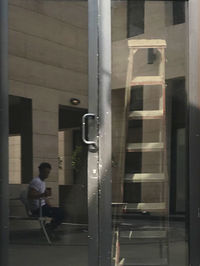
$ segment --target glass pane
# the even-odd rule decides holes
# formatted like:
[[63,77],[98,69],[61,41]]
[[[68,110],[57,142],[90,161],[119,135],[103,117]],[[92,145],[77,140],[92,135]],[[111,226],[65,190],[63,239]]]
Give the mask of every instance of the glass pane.
[[184,266],[188,265],[188,233],[187,222],[188,218],[187,207],[187,166],[186,156],[187,152],[186,133],[187,85],[187,67],[186,63],[187,47],[187,29],[186,20],[187,4],[183,1],[148,1],[131,0],[127,1],[112,1],[112,146],[113,161],[112,166],[112,196],[113,226],[112,265],[157,265]]
[[[9,76],[10,86],[9,109],[9,166],[10,210],[10,247],[9,265],[31,266],[58,265],[84,266],[88,265],[87,188],[87,148],[81,140],[81,117],[87,112],[88,68],[88,6],[87,1],[79,1],[9,0]],[[42,216],[40,212],[40,204],[42,211]],[[44,166],[44,162],[50,164]]]

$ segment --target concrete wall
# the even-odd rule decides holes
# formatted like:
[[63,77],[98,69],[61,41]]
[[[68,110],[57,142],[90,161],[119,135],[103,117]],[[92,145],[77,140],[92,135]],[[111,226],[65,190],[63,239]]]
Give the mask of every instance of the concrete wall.
[[[186,66],[186,28],[185,24],[172,25],[172,9],[170,1],[145,1],[145,21],[144,34],[132,38],[135,39],[163,39],[167,41],[166,58],[166,79],[185,76]],[[126,85],[126,79],[128,58],[127,27],[125,23],[127,20],[127,10],[126,3],[117,2],[113,4],[113,14],[118,17],[113,18],[112,37],[113,35],[112,54],[112,88],[115,89],[124,88]],[[136,63],[134,66],[134,71],[148,75],[155,71],[155,66],[148,67],[147,63],[146,56],[143,54],[136,59]]]
[[9,70],[10,94],[27,98],[32,99],[33,147],[33,176],[38,175],[38,165],[43,161],[48,161],[52,166],[52,171],[48,181],[47,186],[51,186],[53,190],[54,203],[58,203],[58,110],[59,104],[70,106],[70,98],[74,97],[79,98],[81,102],[80,107],[87,108],[87,10],[87,6],[81,2],[59,1],[9,0]]
[[[54,202],[58,203],[58,115],[59,105],[65,105],[70,106],[70,97],[80,98],[81,103],[78,107],[87,108],[87,86],[88,82],[87,69],[87,3],[75,1],[9,0],[9,68],[10,94],[32,99],[33,147],[33,177],[38,174],[38,166],[41,161],[49,161],[53,168],[47,184],[53,188]],[[158,38],[165,39],[167,43],[166,79],[185,75],[185,24],[173,26],[171,22],[171,3],[146,1],[145,5],[145,33],[135,38]],[[126,79],[128,51],[127,42],[127,6],[125,1],[114,1],[112,8],[112,89],[124,88]],[[122,196],[121,192],[124,169],[123,163],[123,156],[124,148],[122,142],[124,136],[123,125],[123,90],[117,90],[113,95],[113,155],[114,159],[113,176],[113,200],[119,200],[117,195]],[[155,71],[154,67],[150,68],[146,65],[146,61],[142,62],[139,56],[135,70],[139,72],[143,69],[143,74],[149,74]],[[142,55],[142,60],[147,55]],[[148,94],[145,98],[149,100]]]

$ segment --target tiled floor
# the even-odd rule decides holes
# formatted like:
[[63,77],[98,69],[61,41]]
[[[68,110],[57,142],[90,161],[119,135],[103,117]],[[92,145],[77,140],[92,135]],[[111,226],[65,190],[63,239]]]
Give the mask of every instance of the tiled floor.
[[[49,246],[39,229],[29,230],[14,230],[11,232],[10,251],[10,262],[9,266],[88,266],[88,235],[87,228],[81,227],[76,227],[63,225],[57,233],[57,239],[53,240],[53,245]],[[188,266],[187,261],[187,241],[186,241],[184,224],[180,222],[175,222],[170,224],[169,237],[169,266]],[[121,242],[121,256],[126,258],[126,260],[133,261],[137,259],[148,257],[154,259],[160,258],[159,242],[151,239],[146,241],[140,240],[133,242],[129,241]],[[166,255],[166,249],[163,254],[164,258]]]
[[52,239],[52,244],[50,247],[40,229],[26,230],[13,230],[10,234],[10,247],[9,266],[87,266],[88,256],[87,229],[86,228],[66,226],[63,225],[57,232],[56,237]]

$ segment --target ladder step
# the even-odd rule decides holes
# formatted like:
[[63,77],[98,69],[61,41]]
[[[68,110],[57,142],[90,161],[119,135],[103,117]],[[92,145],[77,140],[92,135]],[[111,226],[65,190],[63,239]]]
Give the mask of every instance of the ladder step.
[[124,209],[124,210],[129,211],[141,210],[142,211],[154,211],[152,212],[166,211],[166,206],[165,202],[162,202],[158,203],[127,203]]
[[155,231],[139,231],[132,230],[128,231],[120,231],[120,238],[133,239],[165,239],[167,236],[167,232],[163,230]]
[[124,266],[167,266],[168,264],[168,262],[167,258],[160,258],[156,259],[149,258],[145,259],[125,259],[125,262]]
[[129,48],[137,48],[141,49],[148,48],[166,48],[166,41],[161,39],[132,39],[133,40],[128,40],[128,44]]
[[126,174],[125,177],[124,181],[128,183],[136,183],[141,182],[139,183],[146,182],[164,182],[165,180],[165,175],[161,173],[138,173],[140,174],[136,173],[138,174]]
[[129,113],[129,120],[136,119],[136,120],[143,119],[161,119],[163,116],[163,110],[150,110],[146,111],[133,111]]
[[141,76],[137,77],[133,78],[133,79],[130,84],[130,86],[147,85],[164,85],[165,83],[165,82],[161,76]]
[[131,143],[127,144],[127,152],[143,152],[141,151],[147,152],[162,151],[164,147],[164,144],[161,142],[158,143],[154,142],[152,143]]

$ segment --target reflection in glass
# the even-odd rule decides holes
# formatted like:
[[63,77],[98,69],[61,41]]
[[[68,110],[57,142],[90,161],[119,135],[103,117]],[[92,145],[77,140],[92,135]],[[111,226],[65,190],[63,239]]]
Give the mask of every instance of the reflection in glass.
[[[87,152],[80,138],[81,126],[81,117],[87,111],[88,79],[88,8],[87,1],[61,1],[9,0],[9,81],[11,95],[9,99],[10,115],[9,119],[10,127],[9,157],[10,163],[10,182],[9,186],[10,192],[10,247],[9,265],[31,266],[58,265],[86,266],[88,262],[87,199],[87,166],[86,162]],[[21,192],[26,190],[33,177],[38,177],[38,167],[43,161],[51,164],[52,168],[49,176],[46,180],[46,187],[51,189],[51,195],[49,200],[53,206],[61,206],[67,214],[64,221],[50,236],[51,246],[41,227],[41,220],[27,215],[26,210],[20,199]],[[75,157],[76,162],[84,157],[83,164],[76,164],[76,172],[72,166],[72,162]],[[77,146],[82,147],[84,155],[80,154],[73,156]],[[72,105],[71,98],[79,99],[79,106]],[[46,224],[48,230],[49,217]]]
[[[186,173],[187,169],[186,158],[186,89],[185,85],[186,73],[186,38],[185,3],[181,1],[179,10],[173,1],[138,1],[112,1],[112,97],[113,157],[115,161],[112,172],[113,190],[112,194],[113,224],[113,265],[165,265],[182,266],[188,264],[187,241],[187,210],[186,206],[187,198],[187,186]],[[180,252],[184,256],[179,256]]]

